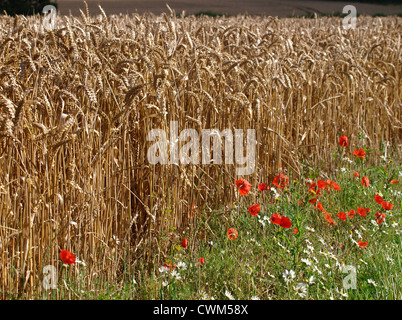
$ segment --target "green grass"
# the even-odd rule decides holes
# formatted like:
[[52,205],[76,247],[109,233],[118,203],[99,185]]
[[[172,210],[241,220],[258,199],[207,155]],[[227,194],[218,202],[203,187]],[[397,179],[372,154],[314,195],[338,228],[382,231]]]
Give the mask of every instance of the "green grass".
[[[290,177],[288,185],[282,189],[275,188],[270,181],[263,181],[276,190],[259,193],[256,184],[246,196],[239,195],[238,201],[228,208],[207,209],[202,212],[195,209],[196,221],[180,235],[173,230],[171,235],[158,238],[159,243],[170,241],[170,252],[164,259],[166,263],[175,263],[178,279],[169,271],[160,272],[161,265],[143,265],[132,274],[126,274],[124,268],[115,283],[104,283],[99,279],[98,288],[90,292],[82,290],[88,270],[81,266],[78,278],[71,277],[67,271],[62,274],[65,283],[59,282],[57,296],[49,290],[41,299],[201,299],[205,298],[228,299],[227,291],[236,299],[311,299],[402,299],[400,272],[402,268],[401,237],[401,184],[389,184],[392,179],[401,180],[402,168],[397,158],[380,159],[368,151],[365,162],[353,155],[351,149],[346,151],[339,148],[335,155],[339,165],[333,172],[327,174],[329,179],[339,184],[341,190],[321,191],[322,196],[317,199],[331,215],[336,225],[330,225],[321,211],[308,201],[312,198],[307,185],[307,178],[326,180],[319,168],[311,168],[306,164],[303,168],[301,179],[295,180],[291,171],[286,174]],[[335,215],[340,211],[346,212],[359,207],[372,209],[365,217],[356,214],[353,219],[341,220]],[[353,266],[356,270],[356,288],[344,289],[343,282],[349,273],[343,273],[343,266]],[[275,212],[291,219],[293,226],[287,229],[268,221]],[[386,211],[373,198],[379,192],[394,205],[391,211]],[[258,216],[251,216],[247,208],[255,203],[261,204],[261,211]],[[238,230],[238,238],[230,241],[225,232],[232,227]],[[374,215],[378,211],[387,213],[383,224],[376,223]],[[296,277],[286,284],[283,275],[286,270],[293,270]],[[362,176],[369,176],[370,184],[367,188],[361,185]],[[356,243],[361,238],[369,243],[366,248],[359,247]],[[297,294],[297,286],[306,287],[306,296]],[[185,250],[180,245],[184,237],[188,240],[188,246]],[[197,261],[201,257],[205,259],[204,265]],[[354,177],[355,170],[361,174],[359,178]],[[180,262],[186,264],[186,269],[178,266]],[[217,204],[211,204],[207,207],[213,208]],[[298,229],[298,233],[293,233],[294,228]]]

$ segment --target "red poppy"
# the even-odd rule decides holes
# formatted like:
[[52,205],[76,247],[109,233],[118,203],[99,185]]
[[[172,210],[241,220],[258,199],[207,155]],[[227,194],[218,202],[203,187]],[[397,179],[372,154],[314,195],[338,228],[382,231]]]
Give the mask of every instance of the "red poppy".
[[386,216],[386,214],[382,213],[379,212],[379,211],[375,214],[376,220],[376,222],[379,224],[381,224]]
[[341,220],[346,221],[347,216],[345,212],[339,212],[337,215]]
[[329,224],[333,226],[334,224],[335,226],[335,221],[334,221],[329,213],[328,213],[324,215],[324,217],[329,223]]
[[363,242],[361,238],[357,243],[358,243],[359,246],[363,248],[367,246],[368,242],[368,241]]
[[304,204],[300,199],[299,201],[299,205],[303,206]]
[[355,214],[356,214],[355,210],[351,209],[348,213],[348,214],[351,220],[352,219],[353,219]]
[[313,198],[307,201],[311,203],[314,204],[318,201],[317,198]]
[[325,210],[324,209],[323,206],[321,202],[320,201],[317,205],[317,208],[321,211]]
[[70,265],[75,263],[76,259],[75,255],[71,252],[67,250],[63,250],[63,248],[60,253],[60,257],[65,264],[69,264]]
[[381,204],[383,202],[383,198],[381,196],[377,195],[374,196],[376,202],[379,204]]
[[382,207],[386,210],[390,210],[392,209],[394,205],[389,202],[385,201],[384,201],[381,203]]
[[369,208],[365,208],[359,207],[357,210],[357,212],[360,216],[365,217],[367,216],[367,212],[368,213],[372,210]]
[[267,185],[266,183],[260,183],[258,186],[259,191],[257,192],[261,192],[265,190],[268,190]]
[[330,180],[327,180],[327,184],[335,190],[339,191],[340,190],[341,190],[340,186],[335,182]]
[[297,234],[298,233],[298,229],[296,228],[294,228],[293,233],[293,234]]
[[289,179],[286,175],[282,174],[280,174],[276,176],[273,181],[273,184],[279,188],[283,188],[288,184],[289,180]]
[[338,142],[340,146],[346,146],[350,145],[348,143],[348,138],[345,136],[340,136],[339,141],[340,142]]
[[398,180],[395,179],[391,180],[390,184],[398,184],[399,182],[399,180]]
[[251,184],[246,180],[242,178],[240,179],[235,181],[235,183],[238,189],[239,189],[239,193],[242,195],[247,195],[251,188]]
[[363,148],[360,148],[358,151],[357,149],[352,153],[358,157],[361,157],[359,158],[364,159],[364,157],[366,154],[366,153]]
[[308,183],[309,187],[308,191],[310,192],[309,196],[313,198],[307,201],[314,204],[317,202],[317,197],[321,197],[321,189],[317,187],[314,181],[310,184],[309,185]]
[[260,206],[259,204],[256,204],[252,205],[252,206],[248,208],[248,210],[252,216],[257,216],[260,211]]
[[173,264],[165,263],[164,267],[170,269],[174,270],[176,266],[176,264],[172,263]]
[[293,225],[292,224],[289,218],[286,217],[282,217],[280,222],[280,226],[284,228],[289,228]]
[[309,188],[310,189],[315,188],[316,184],[315,182],[310,179],[311,182],[306,182],[306,184]]
[[235,240],[238,236],[238,232],[237,230],[233,228],[229,228],[227,232],[227,237],[228,235],[229,240]]
[[369,178],[365,176],[366,177],[363,177],[361,181],[361,185],[365,187],[368,187],[370,184]]
[[358,172],[357,171],[353,173],[354,176],[358,178],[360,176]]
[[190,206],[189,207],[189,212],[188,216],[191,217],[193,217],[195,213],[196,204],[193,202],[194,203]]
[[327,182],[322,180],[318,180],[317,183],[317,185],[319,188],[324,190],[327,186]]
[[279,213],[276,213],[272,215],[271,218],[271,223],[275,224],[280,225],[282,217],[281,216]]
[[198,261],[199,262],[202,264],[206,263],[205,262],[205,259],[203,258],[199,258]]
[[188,244],[188,240],[185,238],[184,238],[181,245],[183,248],[187,248]]

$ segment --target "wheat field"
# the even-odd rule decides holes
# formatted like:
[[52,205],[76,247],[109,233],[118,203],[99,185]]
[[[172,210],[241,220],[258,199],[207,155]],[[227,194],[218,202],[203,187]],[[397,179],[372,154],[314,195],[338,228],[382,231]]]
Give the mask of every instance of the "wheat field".
[[54,31],[43,31],[43,17],[0,16],[0,296],[5,299],[11,296],[29,297],[42,292],[43,267],[47,265],[60,266],[59,249],[70,249],[91,270],[82,281],[89,291],[99,280],[103,283],[121,277],[123,270],[134,273],[137,265],[145,262],[159,264],[168,248],[157,241],[157,236],[174,229],[178,234],[190,224],[188,212],[194,202],[201,211],[232,203],[238,196],[232,182],[237,179],[234,165],[151,165],[147,159],[147,134],[151,129],[160,128],[168,132],[170,121],[178,121],[179,129],[255,129],[257,136],[257,170],[246,179],[255,185],[263,176],[271,179],[279,171],[300,173],[300,163],[324,163],[328,178],[334,165],[333,144],[342,135],[347,134],[352,141],[361,133],[367,137],[368,147],[378,152],[391,144],[400,153],[402,136],[401,87],[401,50],[402,18],[393,17],[381,18],[359,17],[356,29],[344,30],[341,18],[326,17],[313,19],[240,16],[232,17],[181,17],[172,12],[158,16],[152,14],[108,16],[100,9],[100,14],[81,12],[81,17],[59,16]]

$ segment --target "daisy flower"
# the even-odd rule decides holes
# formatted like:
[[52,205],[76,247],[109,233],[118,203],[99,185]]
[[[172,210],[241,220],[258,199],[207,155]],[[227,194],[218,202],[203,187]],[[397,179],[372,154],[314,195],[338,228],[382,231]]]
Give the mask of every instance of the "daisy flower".
[[294,291],[295,290],[297,295],[302,298],[306,297],[307,293],[307,284],[303,283],[299,283],[294,287]]
[[180,274],[175,270],[174,270],[170,273],[172,277],[173,276],[176,280],[180,280],[181,278]]
[[290,283],[295,277],[296,276],[294,271],[293,270],[287,271],[289,270],[285,270],[285,271],[282,275],[284,279],[284,280],[286,283]]
[[186,270],[187,268],[187,267],[186,263],[182,262],[178,262],[177,265],[178,268],[181,269]]
[[227,290],[225,292],[225,296],[230,300],[235,300],[231,293]]

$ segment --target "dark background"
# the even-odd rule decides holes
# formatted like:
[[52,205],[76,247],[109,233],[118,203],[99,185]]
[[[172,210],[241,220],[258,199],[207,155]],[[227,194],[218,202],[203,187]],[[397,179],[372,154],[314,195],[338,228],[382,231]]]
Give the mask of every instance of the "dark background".
[[[350,4],[355,5],[358,14],[377,15],[377,16],[388,15],[402,15],[402,0],[364,0],[350,1],[328,0],[323,1],[317,0],[310,0],[306,1],[302,0],[87,0],[89,11],[91,15],[96,15],[100,14],[98,3],[102,6],[103,10],[108,14],[152,12],[156,14],[160,14],[167,11],[166,2],[177,14],[181,14],[185,10],[185,14],[234,15],[247,13],[251,15],[269,15],[282,17],[301,16],[312,16],[314,12],[320,15],[341,15],[344,6]],[[77,15],[81,14],[79,10],[85,11],[85,6],[82,0],[0,0],[0,14],[3,14],[5,9],[8,15],[41,13],[43,8],[47,4],[51,4],[55,5],[61,15],[66,15],[70,14]]]

